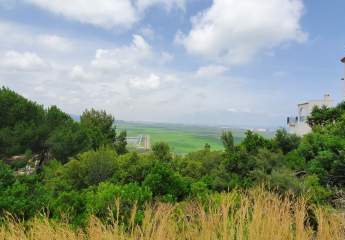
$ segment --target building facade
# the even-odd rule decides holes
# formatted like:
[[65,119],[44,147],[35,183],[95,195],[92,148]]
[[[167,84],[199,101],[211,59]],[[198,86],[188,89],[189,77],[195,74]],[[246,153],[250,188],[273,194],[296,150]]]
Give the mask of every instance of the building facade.
[[298,114],[297,116],[289,117],[287,119],[287,123],[289,132],[297,135],[302,136],[312,131],[307,121],[308,117],[311,113],[315,106],[316,107],[322,107],[324,106],[329,107],[333,107],[334,103],[330,95],[326,94],[322,100],[313,100],[306,102],[305,102],[298,104]]

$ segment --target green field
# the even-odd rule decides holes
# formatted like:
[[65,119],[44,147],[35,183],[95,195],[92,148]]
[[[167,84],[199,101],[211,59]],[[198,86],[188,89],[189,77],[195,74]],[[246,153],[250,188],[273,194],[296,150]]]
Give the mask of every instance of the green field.
[[[223,129],[219,127],[206,127],[186,125],[174,124],[141,123],[123,122],[119,122],[117,127],[121,130],[126,130],[129,137],[134,137],[140,135],[149,135],[151,140],[151,144],[162,141],[168,143],[170,146],[172,151],[176,153],[181,154],[202,149],[206,143],[210,144],[212,150],[221,150],[223,147],[220,138]],[[244,137],[245,130],[237,129],[232,129],[236,143],[239,143]]]

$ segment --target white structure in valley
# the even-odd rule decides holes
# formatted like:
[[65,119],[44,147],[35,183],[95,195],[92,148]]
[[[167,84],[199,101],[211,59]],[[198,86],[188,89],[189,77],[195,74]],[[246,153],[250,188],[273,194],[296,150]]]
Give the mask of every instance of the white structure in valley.
[[148,135],[140,135],[136,137],[126,137],[126,142],[127,140],[128,145],[133,147],[137,150],[142,151],[146,151],[151,149],[150,136]]

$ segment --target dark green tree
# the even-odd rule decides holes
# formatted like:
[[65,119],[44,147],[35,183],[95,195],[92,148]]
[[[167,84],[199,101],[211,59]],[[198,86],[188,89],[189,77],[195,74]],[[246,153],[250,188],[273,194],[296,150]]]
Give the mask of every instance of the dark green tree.
[[3,87],[0,90],[0,110],[1,114],[0,123],[0,129],[8,127],[13,127],[21,122],[30,123],[37,125],[41,124],[43,122],[45,113],[43,107],[34,102],[30,101],[11,90],[7,88]]
[[72,157],[77,154],[90,149],[91,145],[91,140],[89,136],[86,132],[85,129],[81,128],[79,124],[74,122],[69,123],[61,126],[50,134],[49,138],[47,140],[47,147],[52,155],[52,157],[62,162],[62,163],[66,163],[70,157]]
[[229,154],[232,152],[233,152],[234,148],[234,139],[231,131],[224,131],[221,136],[221,139],[226,152]]
[[169,167],[165,164],[157,164],[152,170],[146,177],[144,181],[143,185],[150,188],[154,196],[163,196],[170,197],[174,200],[181,200],[186,197],[187,197],[189,193],[190,185],[188,181],[176,172],[175,172]]
[[172,160],[172,156],[170,152],[170,148],[168,144],[163,142],[161,142],[153,144],[152,149],[154,157],[161,162],[169,162]]
[[124,155],[120,155],[118,159],[120,165],[119,174],[119,175],[115,177],[114,181],[118,182],[119,180],[121,183],[128,184],[126,183],[136,182],[141,183],[144,179],[151,169],[153,165],[153,162],[152,157],[151,159],[149,155],[140,155],[136,152],[131,152]]
[[15,182],[15,177],[14,173],[7,164],[5,164],[1,159],[0,162],[0,192],[3,193],[6,188],[11,185]]
[[300,139],[297,135],[293,134],[288,134],[286,130],[284,129],[281,129],[277,130],[275,137],[273,140],[273,144],[285,154],[286,154],[291,151],[297,149],[300,143]]
[[94,149],[96,149],[104,145],[113,144],[116,140],[116,133],[115,120],[112,115],[106,113],[106,111],[98,111],[94,109],[89,110],[85,110],[81,116],[80,119],[81,126],[87,131],[89,136],[92,141],[92,145]]
[[117,154],[122,155],[128,152],[126,148],[127,144],[127,139],[126,141],[127,133],[126,131],[121,131],[119,135],[116,138],[116,140],[114,144]]
[[247,131],[244,139],[241,144],[242,147],[248,152],[252,154],[254,154],[261,148],[270,148],[271,146],[270,140],[266,139],[258,134],[251,131]]
[[67,178],[76,189],[80,189],[86,187],[99,184],[101,182],[111,179],[115,174],[119,174],[118,172],[119,168],[119,164],[116,152],[112,148],[108,147],[102,147],[97,150],[92,150],[81,154],[74,159],[69,162],[66,166],[65,173]]
[[1,115],[0,120],[0,156],[6,157],[12,155],[23,154],[26,150],[30,149],[34,152],[38,152],[42,150],[44,141],[42,141],[42,131],[41,126],[44,125],[45,116],[45,112],[42,106],[34,102],[28,100],[16,93],[4,87],[0,89],[0,111]]
[[204,150],[209,152],[210,150],[211,152],[211,145],[207,143],[204,145]]

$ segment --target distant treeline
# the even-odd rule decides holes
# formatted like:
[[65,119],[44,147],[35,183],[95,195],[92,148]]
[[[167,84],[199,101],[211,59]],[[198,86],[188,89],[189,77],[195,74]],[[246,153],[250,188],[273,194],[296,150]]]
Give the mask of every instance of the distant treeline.
[[[179,202],[189,199],[198,199],[206,202],[210,195],[235,189],[246,189],[261,185],[279,194],[290,193],[294,196],[306,195],[310,204],[327,204],[335,207],[344,203],[345,169],[345,104],[343,103],[334,108],[315,108],[309,120],[313,132],[301,138],[289,134],[284,130],[278,130],[274,138],[267,139],[249,130],[241,144],[235,144],[232,132],[224,131],[221,137],[224,147],[224,151],[213,151],[209,144],[205,143],[203,150],[190,153],[184,156],[176,156],[171,153],[168,145],[164,143],[157,143],[152,146],[152,151],[145,153],[128,152],[126,148],[126,132],[116,132],[114,117],[105,112],[92,109],[84,111],[78,123],[55,106],[46,109],[41,105],[31,101],[6,88],[1,88],[0,93],[0,160],[0,199],[0,216],[7,212],[24,219],[29,219],[43,212],[51,219],[69,219],[72,224],[84,225],[92,214],[106,222],[110,212],[115,215],[120,214],[125,223],[131,216],[131,208],[136,207],[136,221],[142,221],[145,204],[158,201],[165,202]],[[19,175],[17,170],[30,162],[34,158],[38,159],[39,165],[37,171],[28,175]],[[116,199],[121,199],[121,213],[117,212]],[[16,161],[15,155],[25,156]]]

